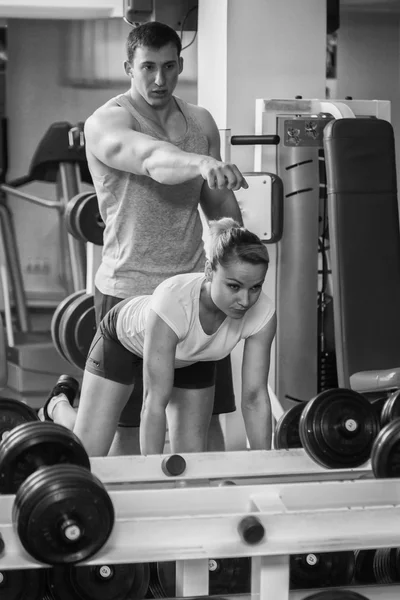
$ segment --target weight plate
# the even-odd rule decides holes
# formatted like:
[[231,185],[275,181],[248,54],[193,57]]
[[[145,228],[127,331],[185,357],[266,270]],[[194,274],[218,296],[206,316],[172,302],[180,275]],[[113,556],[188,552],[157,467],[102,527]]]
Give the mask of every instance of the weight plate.
[[85,290],[80,290],[70,295],[61,302],[57,307],[53,315],[51,323],[51,335],[53,343],[56,349],[61,356],[66,359],[64,355],[60,340],[60,324],[62,317],[64,313],[72,302],[85,294]]
[[77,224],[77,218],[76,218],[79,207],[86,197],[93,195],[93,191],[92,193],[87,191],[79,193],[74,196],[67,202],[64,215],[64,220],[67,230],[71,235],[77,239],[81,239]]
[[301,554],[295,554],[290,557],[290,587],[293,589],[301,589],[317,587],[326,587],[350,584],[353,578],[355,565],[354,553],[350,551],[344,552],[315,553]]
[[0,570],[0,596],[1,600],[42,600],[46,590],[45,569],[15,570]]
[[88,470],[79,466],[62,464],[55,466],[41,468],[30,476],[18,489],[13,508],[13,518],[21,542],[26,551],[38,561],[51,565],[75,563],[88,559],[99,551],[104,545],[112,532],[114,521],[114,512],[112,502],[103,484]]
[[275,449],[280,449],[301,448],[302,446],[299,433],[299,427],[300,417],[305,406],[305,403],[300,403],[293,406],[281,416],[276,425],[274,439],[274,445]]
[[369,600],[367,597],[357,592],[349,590],[338,589],[334,590],[325,590],[311,595],[302,599],[305,600]]
[[[209,595],[214,596],[224,594],[249,594],[251,586],[251,561],[248,557],[238,558],[209,559]],[[176,596],[176,562],[159,562],[157,565],[157,575],[151,577],[151,588],[153,586],[156,578],[156,593],[163,594],[157,597],[172,598]]]
[[378,584],[390,584],[399,582],[400,578],[400,566],[399,562],[398,549],[394,548],[381,548],[377,550],[376,549],[373,560],[373,573]]
[[373,571],[374,558],[376,550],[372,549],[370,550],[355,550],[355,570],[354,577],[356,582],[360,584],[376,584],[376,578]]
[[393,420],[400,417],[400,390],[395,391],[397,392],[392,393],[385,403],[381,415],[381,426],[384,427],[388,423]]
[[394,419],[381,429],[373,445],[371,456],[371,465],[373,474],[377,478],[395,478],[400,476],[400,419]]
[[307,403],[300,417],[299,433],[302,444],[307,453],[319,464],[327,468],[353,468],[363,465],[370,457],[372,446],[378,432],[378,419],[369,401],[365,397],[352,390],[339,388],[324,391]]
[[47,583],[53,600],[140,600],[146,597],[149,584],[149,566],[145,564],[98,564],[100,565],[78,567],[70,566],[62,568],[55,567],[49,571]]
[[158,573],[158,563],[150,563],[149,566],[150,571],[149,590],[149,596],[155,599],[160,598],[165,598],[165,593],[160,583]]
[[19,425],[24,423],[37,421],[39,420],[36,412],[23,402],[17,400],[5,398],[0,398],[0,441],[13,429]]
[[[94,302],[93,305],[86,309],[77,320],[74,330],[74,341],[73,348],[78,350],[80,356],[85,357],[85,361],[87,356],[93,339],[97,329],[96,322]],[[70,350],[68,354],[72,354]]]
[[371,401],[371,404],[373,408],[378,419],[379,426],[381,427],[382,425],[382,412],[386,402],[388,399],[388,395],[383,396],[375,399]]
[[84,448],[73,432],[62,426],[51,422],[39,422],[21,424],[12,430],[8,437],[0,445],[0,493],[5,494],[15,493],[21,484],[25,480],[40,467],[44,466],[68,464],[78,465],[90,470],[90,461]]
[[251,588],[251,559],[246,556],[241,558],[209,559],[209,595],[240,594],[250,594]]
[[[95,328],[93,331],[94,306],[94,296],[91,294],[83,294],[72,301],[62,315],[59,328],[59,337],[61,348],[66,359],[73,365],[80,369],[84,370],[88,351],[87,344],[90,332],[95,333]],[[83,345],[78,347],[75,337],[76,332],[79,332],[79,339]],[[79,324],[81,318],[90,308],[93,312],[88,314],[81,322],[82,328]],[[90,331],[85,333],[83,329],[85,325],[90,327]]]
[[103,245],[103,237],[105,225],[100,215],[97,196],[96,193],[86,197],[80,203],[76,213],[76,229],[81,240],[101,246]]

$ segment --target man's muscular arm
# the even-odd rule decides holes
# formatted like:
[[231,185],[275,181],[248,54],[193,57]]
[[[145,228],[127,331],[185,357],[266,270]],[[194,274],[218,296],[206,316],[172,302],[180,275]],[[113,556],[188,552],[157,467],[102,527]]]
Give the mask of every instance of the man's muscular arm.
[[[237,188],[231,188],[221,185],[216,181],[214,185],[210,185],[203,184],[201,192],[200,205],[207,219],[210,220],[219,219],[223,217],[231,217],[241,225],[243,225],[242,215],[235,196],[232,190]],[[212,157],[217,160],[221,160],[220,151],[220,138],[217,126],[211,115],[204,109],[200,109],[203,111],[201,121],[205,129],[209,142],[209,152]],[[247,188],[247,183],[240,187]]]
[[183,151],[170,143],[158,140],[133,129],[129,114],[119,107],[106,106],[97,110],[85,123],[85,137],[88,150],[102,163],[115,169],[149,177],[160,183],[171,185],[182,183],[201,175],[209,185],[213,185],[216,180],[220,186],[233,190],[248,186],[241,173],[234,165],[226,164],[212,157]]

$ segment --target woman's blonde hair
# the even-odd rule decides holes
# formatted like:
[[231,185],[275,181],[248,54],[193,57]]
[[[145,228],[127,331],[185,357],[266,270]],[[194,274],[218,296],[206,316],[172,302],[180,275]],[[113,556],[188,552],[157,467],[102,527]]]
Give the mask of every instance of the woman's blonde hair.
[[254,264],[269,264],[269,255],[266,247],[257,235],[242,227],[235,221],[231,218],[226,217],[219,220],[209,222],[210,234],[206,250],[206,255],[214,271],[218,265],[225,267],[231,262],[236,260],[240,260]]

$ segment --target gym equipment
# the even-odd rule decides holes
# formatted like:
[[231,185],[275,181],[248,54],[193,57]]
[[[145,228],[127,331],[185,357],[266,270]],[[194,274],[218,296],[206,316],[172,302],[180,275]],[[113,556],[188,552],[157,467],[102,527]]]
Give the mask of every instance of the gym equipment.
[[302,444],[300,438],[299,429],[300,417],[306,404],[302,402],[293,406],[283,414],[281,418],[277,422],[274,435],[274,447],[277,449],[302,448]]
[[305,449],[261,451],[232,451],[228,453],[190,453],[182,455],[186,465],[185,471],[180,475],[166,474],[161,467],[164,458],[156,455],[146,457],[134,456],[98,458],[91,458],[92,471],[108,486],[118,486],[129,483],[130,489],[149,487],[166,489],[183,485],[202,487],[248,485],[279,482],[344,480],[372,476],[371,468],[369,464],[356,468],[329,469],[322,467],[307,455]]
[[[328,124],[324,133],[324,141],[327,169],[329,220],[331,246],[334,318],[337,344],[338,374],[340,383],[362,392],[398,387],[400,380],[400,354],[397,341],[400,333],[400,320],[398,316],[398,303],[400,299],[400,279],[392,276],[400,270],[400,235],[398,221],[399,217],[397,199],[396,168],[393,127],[388,122],[380,119],[342,119]],[[371,287],[371,273],[375,284]],[[371,243],[378,238],[379,243]]]
[[66,225],[69,232],[76,238],[84,242],[92,243],[99,246],[103,246],[103,236],[105,225],[100,215],[98,204],[97,195],[93,193],[81,193],[69,200],[66,208],[65,217]]
[[376,478],[386,478],[399,477],[400,471],[399,451],[400,445],[400,420],[398,417],[382,428],[375,440],[372,448],[371,457],[371,465],[373,473]]
[[350,551],[345,552],[336,552],[297,554],[290,556],[290,585],[291,589],[303,589],[321,587],[329,587],[351,584],[354,575],[355,565],[354,553]]
[[85,366],[86,358],[92,341],[96,331],[94,300],[93,294],[87,294],[83,291],[78,291],[73,294],[60,303],[53,316],[51,323],[51,333],[54,345],[60,355],[77,368],[83,370]]
[[379,424],[375,413],[369,401],[360,394],[351,390],[339,389],[322,392],[307,403],[300,417],[299,431],[301,442],[305,450],[316,462],[328,468],[353,467],[361,466],[369,459],[374,441],[378,433]]
[[59,339],[62,352],[66,359],[73,365],[83,370],[85,366],[86,358],[92,341],[96,331],[96,327],[94,303],[94,296],[91,294],[83,294],[72,301],[63,313],[60,321],[59,332]]
[[136,563],[138,564],[101,564],[93,566],[81,566],[55,567],[47,572],[47,582],[51,600],[141,600],[145,598],[149,587],[150,571],[148,564]]
[[356,583],[363,584],[373,584],[377,583],[375,575],[373,570],[374,558],[376,550],[374,549],[369,549],[367,550],[356,550],[354,554],[355,559],[355,563],[354,578]]
[[[79,191],[80,182],[93,183],[88,170],[82,134],[76,144],[76,133],[83,132],[83,123],[76,128],[65,122],[52,124],[40,142],[32,159],[28,174],[6,184],[1,184],[0,188],[3,198],[7,194],[58,212],[61,221],[67,200]],[[7,275],[13,295],[17,316],[15,336],[8,335],[7,359],[8,363],[8,386],[20,393],[45,392],[50,385],[53,374],[65,371],[66,363],[54,350],[48,331],[40,332],[32,331],[25,293],[17,244],[10,210],[3,201],[0,205],[0,224],[6,256]],[[61,288],[65,287],[64,293],[70,293],[85,286],[86,257],[84,244],[76,240],[66,232],[64,227],[60,227],[60,242],[62,266],[61,275]],[[21,191],[20,187],[33,181],[56,183],[57,201],[49,201]],[[53,301],[64,295],[62,290],[55,292],[51,291]],[[14,324],[9,317],[6,331],[12,331]],[[6,299],[11,306],[11,297]]]
[[181,455],[175,454],[170,456],[165,457],[162,461],[161,466],[163,473],[168,476],[177,476],[181,475],[185,472],[186,468],[186,461]]
[[397,548],[380,548],[375,551],[373,559],[373,573],[377,584],[390,584],[400,582],[400,550]]
[[[208,556],[217,561],[225,558],[227,554],[233,558],[252,557],[252,595],[265,586],[272,585],[275,598],[289,597],[289,555],[352,551],[354,547],[371,548],[374,541],[389,547],[395,547],[395,541],[399,538],[398,507],[399,484],[397,480],[346,481],[283,483],[274,483],[266,485],[190,488],[133,490],[120,488],[109,492],[115,508],[116,523],[112,540],[85,567],[132,563],[149,562],[177,561],[177,587],[188,592],[186,596],[196,597],[207,594],[210,562]],[[26,553],[21,551],[9,518],[10,497],[4,496],[0,498],[0,530],[6,535],[8,550],[1,559],[3,568],[20,568],[31,563]],[[266,532],[265,538],[260,544],[250,545],[242,543],[237,524],[249,517],[256,517]],[[146,464],[148,457],[137,457]],[[197,574],[193,581],[193,571]]]
[[[334,321],[337,350],[338,377],[340,385],[352,388],[363,393],[385,389],[400,387],[400,351],[398,345],[400,326],[398,307],[400,299],[400,278],[395,276],[400,270],[400,241],[394,134],[391,124],[381,119],[360,119],[332,120],[323,131],[327,173],[329,221],[331,250]],[[374,276],[371,284],[371,272]]]
[[68,296],[58,305],[53,315],[51,322],[51,335],[53,343],[56,349],[61,356],[65,359],[66,357],[64,356],[59,334],[60,326],[61,319],[64,313],[73,301],[81,296],[85,295],[85,290],[79,290]]
[[395,419],[400,417],[400,390],[397,390],[391,394],[384,404],[381,414],[381,425],[382,427],[391,421]]
[[[328,228],[325,176],[324,130],[331,122],[340,123],[343,117],[372,117],[361,121],[390,120],[390,102],[380,101],[273,98],[256,100],[256,134],[279,135],[280,143],[276,146],[259,146],[255,148],[254,170],[275,172],[282,178],[284,189],[284,229],[282,238],[271,256],[266,292],[272,299],[279,298],[278,323],[276,339],[276,380],[274,389],[284,408],[288,408],[290,397],[305,401],[328,388],[338,387],[335,352],[338,344],[333,327],[333,310],[337,310],[332,295],[329,256],[329,245],[334,234]],[[339,381],[339,387],[350,387],[348,382]],[[376,177],[377,169],[373,168],[372,173]],[[385,176],[381,173],[379,177],[384,182]],[[353,170],[347,167],[349,174]]]
[[7,398],[0,398],[0,441],[4,439],[9,433],[13,429],[19,425],[24,423],[37,421],[39,420],[36,412],[26,404],[20,401]]
[[46,574],[44,569],[16,570],[0,570],[0,596],[2,600],[43,600],[46,589]]
[[324,590],[306,597],[304,600],[369,600],[367,597],[355,591],[351,590]]
[[[251,566],[251,560],[247,557],[240,558],[232,558],[212,559],[208,559],[209,587],[209,595],[242,594],[246,594],[250,592]],[[150,565],[150,579],[149,588],[154,598],[172,598],[176,597],[176,562],[161,562]]]
[[85,450],[73,433],[62,426],[47,422],[20,424],[0,443],[0,494],[16,494],[12,514],[19,538],[26,551],[40,562],[50,564],[62,564],[81,561],[94,555],[106,542],[112,530],[114,519],[113,505],[102,483],[90,471],[90,462]]
[[85,191],[77,194],[68,200],[65,210],[64,215],[64,221],[67,229],[69,233],[77,239],[79,239],[79,234],[76,217],[76,211],[79,206],[81,201],[88,197],[93,195],[93,191]]
[[382,415],[382,411],[386,402],[388,399],[388,394],[383,394],[385,395],[381,395],[377,398],[373,399],[371,399],[371,404],[374,410],[379,422],[380,428],[382,427],[382,421],[381,419]]

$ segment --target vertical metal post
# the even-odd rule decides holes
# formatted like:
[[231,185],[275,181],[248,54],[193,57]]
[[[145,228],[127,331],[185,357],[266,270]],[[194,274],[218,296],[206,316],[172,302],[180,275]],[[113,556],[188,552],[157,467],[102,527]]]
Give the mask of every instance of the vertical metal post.
[[0,202],[0,225],[7,268],[11,281],[19,327],[22,333],[27,333],[30,329],[29,315],[28,315],[26,298],[20,264],[19,253],[10,210],[6,205]]
[[[73,288],[74,292],[85,288],[86,280],[85,281],[86,262],[85,245],[68,233],[67,240],[69,250]],[[79,193],[79,187],[76,173],[75,165],[68,163],[60,163],[60,179],[62,194],[62,200],[65,206],[72,197]]]
[[281,556],[260,556],[252,557],[251,590],[251,600],[289,600],[289,555],[283,555]]
[[207,596],[209,591],[209,559],[197,559],[195,560],[184,560],[176,562],[176,597],[201,596]]

